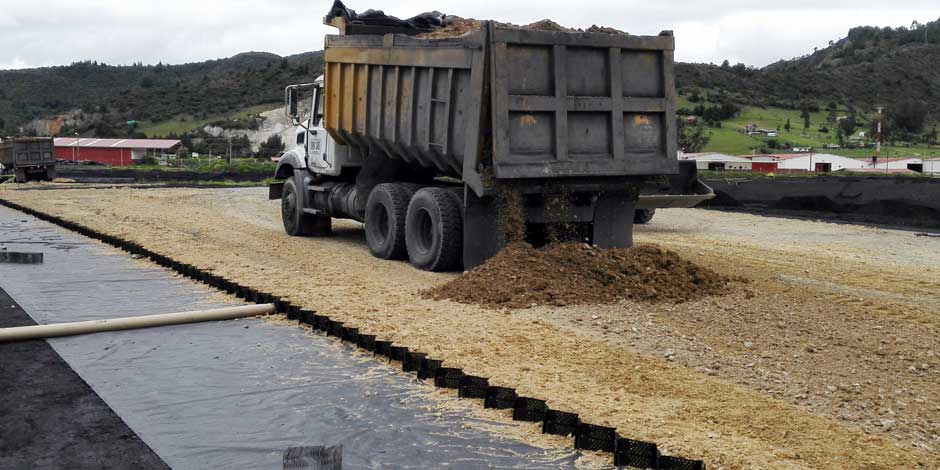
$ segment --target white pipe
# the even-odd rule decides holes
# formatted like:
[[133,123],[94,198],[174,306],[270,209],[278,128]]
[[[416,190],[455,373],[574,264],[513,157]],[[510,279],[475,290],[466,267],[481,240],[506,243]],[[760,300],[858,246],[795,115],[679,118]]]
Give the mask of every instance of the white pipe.
[[226,320],[275,313],[275,304],[257,304],[251,305],[207,310],[161,314],[77,322],[5,328],[0,328],[0,343],[5,342],[93,333],[109,331],[143,328],[210,321]]

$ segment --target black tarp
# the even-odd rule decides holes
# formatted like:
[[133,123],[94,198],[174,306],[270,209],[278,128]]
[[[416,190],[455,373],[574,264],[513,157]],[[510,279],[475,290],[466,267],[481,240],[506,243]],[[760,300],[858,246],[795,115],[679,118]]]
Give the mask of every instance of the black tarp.
[[387,15],[381,10],[370,9],[360,13],[345,6],[341,0],[335,0],[325,18],[325,23],[329,24],[334,18],[343,18],[347,24],[361,24],[373,26],[390,26],[404,28],[410,28],[426,30],[445,26],[445,15],[437,11],[425,12],[405,20],[393,16]]
[[[464,412],[446,411],[437,406],[449,398],[431,397],[433,388],[333,339],[305,331],[292,324],[248,319],[50,339],[49,343],[142,440],[174,469],[233,468],[281,469],[284,450],[292,446],[343,445],[343,468],[573,468],[579,454],[571,450],[541,449],[487,431],[504,424],[481,421]],[[219,307],[234,304],[230,299],[120,251],[0,206],[0,248],[24,247],[45,253],[44,265],[0,265],[0,285],[41,324]]]

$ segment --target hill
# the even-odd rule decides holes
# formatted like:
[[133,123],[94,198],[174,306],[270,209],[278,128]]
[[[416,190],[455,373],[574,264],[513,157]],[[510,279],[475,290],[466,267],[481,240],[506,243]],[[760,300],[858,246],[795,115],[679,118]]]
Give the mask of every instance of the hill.
[[50,118],[65,113],[69,113],[49,126],[51,131],[66,134],[76,127],[100,136],[117,136],[134,130],[126,121],[162,121],[184,116],[199,120],[224,115],[255,105],[281,102],[285,85],[309,79],[322,70],[322,52],[313,52],[285,57],[267,53],[250,52],[223,59],[179,65],[150,65],[114,66],[93,62],[79,62],[66,66],[0,71],[0,135],[15,133],[22,126],[38,118]]
[[850,112],[871,113],[876,106],[885,106],[891,111],[907,101],[919,101],[938,118],[940,111],[940,20],[910,28],[855,27],[850,30],[845,38],[830,42],[829,46],[802,57],[775,63],[759,69],[739,64],[732,66],[727,61],[719,66],[708,64],[676,64],[677,86],[680,94],[691,93],[696,90],[719,92],[727,95],[727,99],[741,105],[801,109],[807,106],[814,110],[834,101]]

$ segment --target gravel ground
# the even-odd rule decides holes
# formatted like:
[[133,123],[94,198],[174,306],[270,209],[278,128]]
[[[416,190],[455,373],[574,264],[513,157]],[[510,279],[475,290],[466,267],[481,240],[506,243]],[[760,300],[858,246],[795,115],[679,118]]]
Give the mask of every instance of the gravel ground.
[[660,245],[725,274],[746,277],[753,281],[732,295],[679,304],[650,305],[627,302],[610,306],[495,310],[419,298],[419,290],[451,280],[454,275],[420,272],[403,263],[378,260],[368,255],[358,223],[335,222],[336,235],[327,239],[286,237],[280,227],[277,201],[267,201],[264,188],[244,189],[113,189],[50,191],[0,190],[2,197],[137,241],[149,248],[330,314],[339,320],[428,353],[471,373],[490,377],[493,384],[517,387],[525,395],[549,398],[551,406],[580,413],[586,420],[616,426],[625,436],[659,442],[668,453],[703,459],[713,468],[940,468],[940,352],[937,310],[940,305],[940,240],[902,231],[699,210],[662,210],[651,225],[637,229],[636,240]]

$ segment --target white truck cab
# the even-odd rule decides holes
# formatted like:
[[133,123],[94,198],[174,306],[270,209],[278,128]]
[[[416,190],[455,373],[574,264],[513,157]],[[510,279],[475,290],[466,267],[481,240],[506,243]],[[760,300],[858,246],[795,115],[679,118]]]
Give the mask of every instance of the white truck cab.
[[[287,86],[285,93],[286,112],[296,125],[295,146],[291,151],[303,164],[311,172],[324,175],[339,176],[345,167],[358,167],[362,165],[362,157],[357,149],[338,144],[329,134],[324,127],[325,96],[324,91],[324,78],[321,74],[313,83]],[[312,90],[309,106],[309,112],[298,111],[300,91]]]

